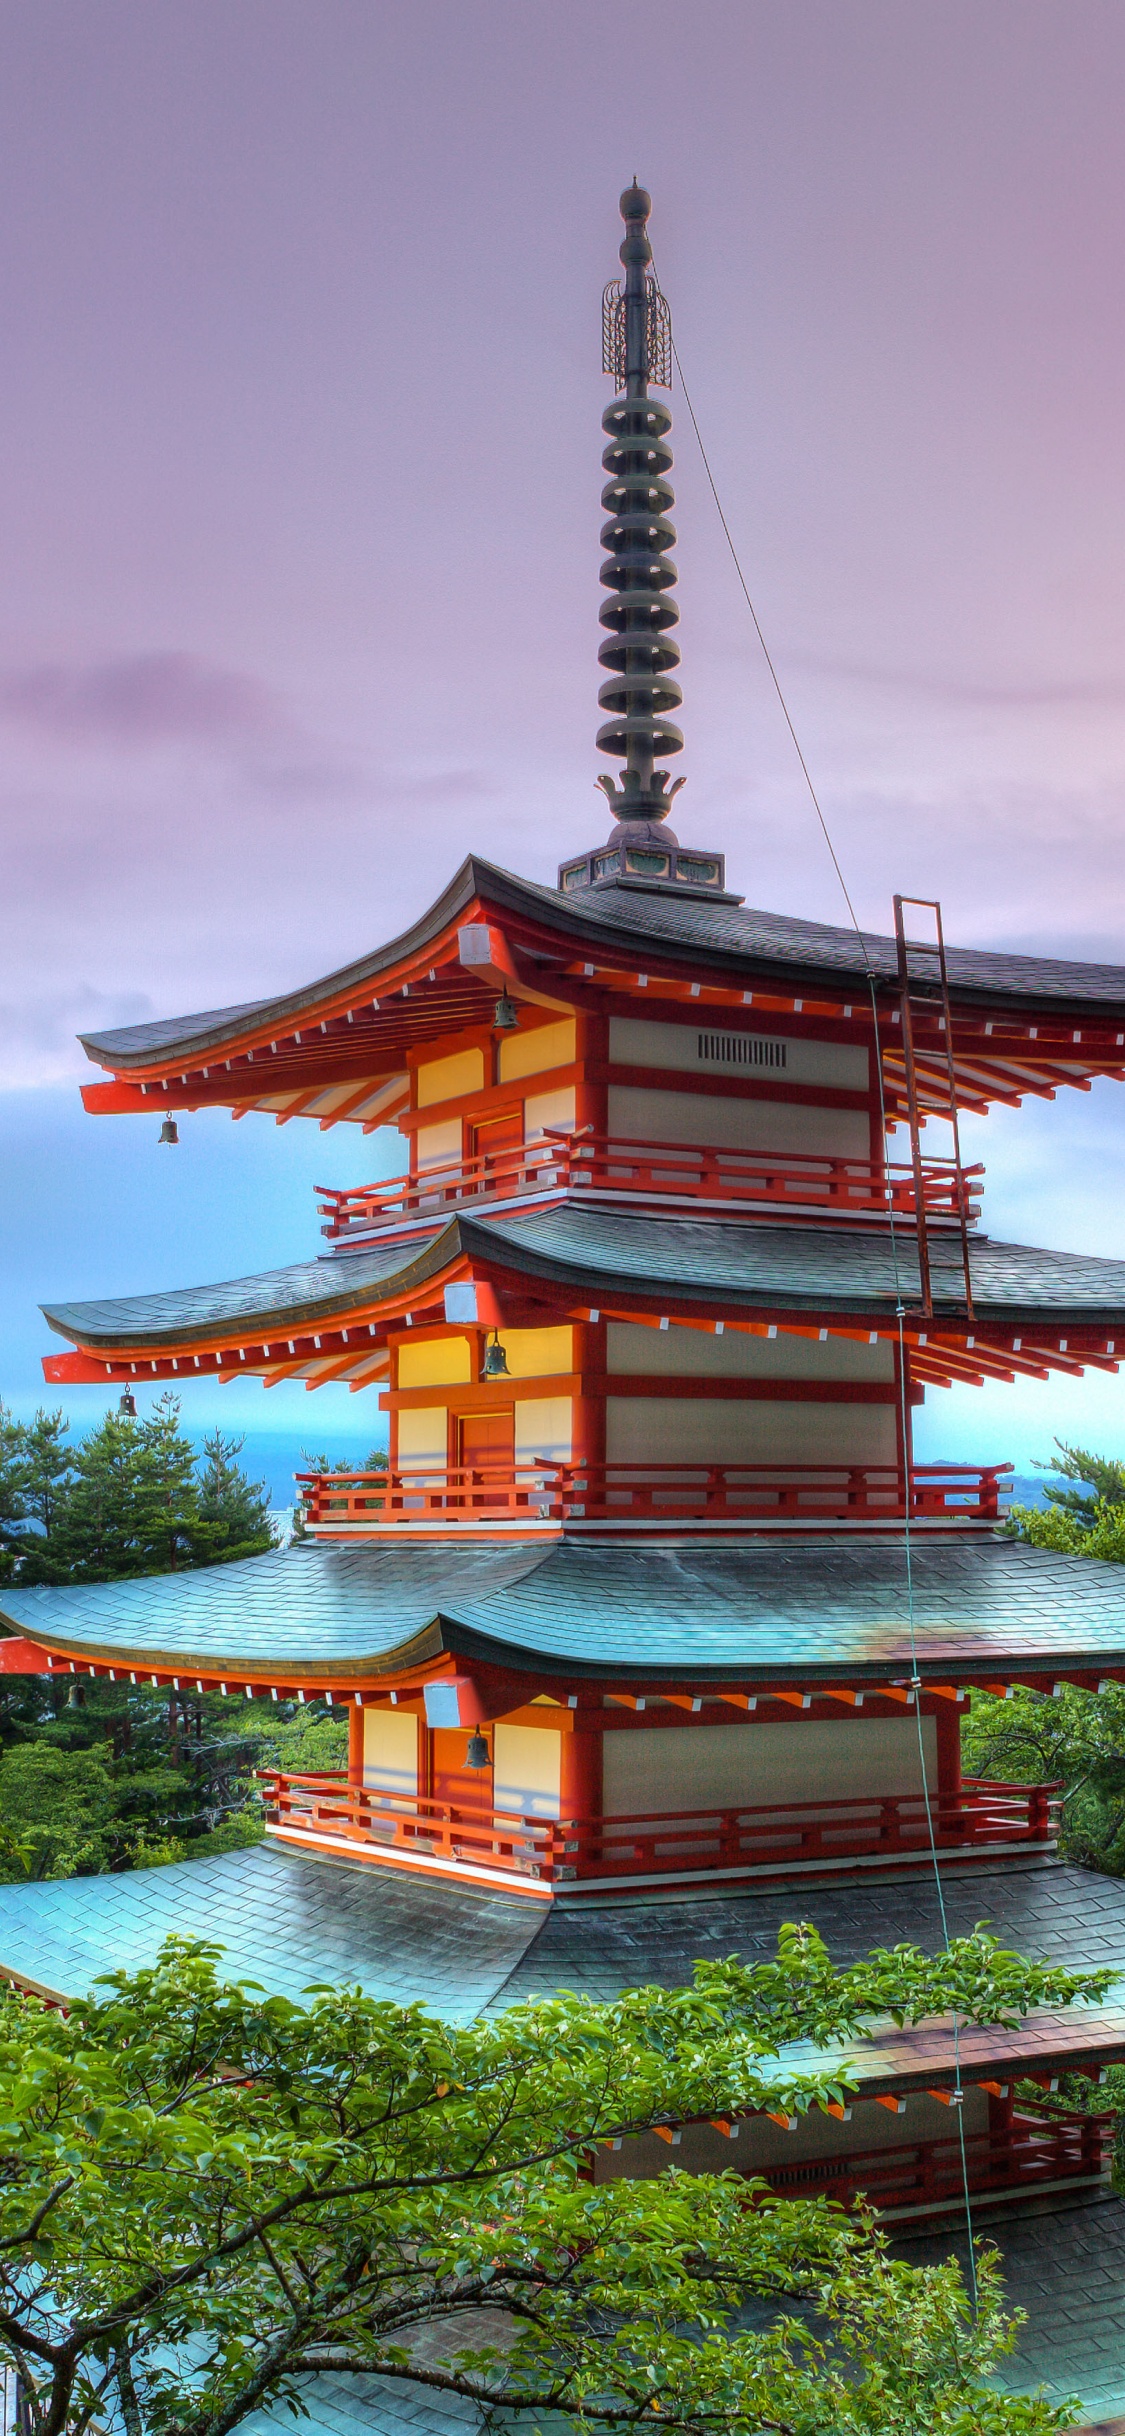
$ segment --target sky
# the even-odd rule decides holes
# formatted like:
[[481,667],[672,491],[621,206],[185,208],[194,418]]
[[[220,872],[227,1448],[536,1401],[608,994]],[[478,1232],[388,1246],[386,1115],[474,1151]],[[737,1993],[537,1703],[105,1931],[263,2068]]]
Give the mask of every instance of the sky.
[[[940,897],[953,941],[1125,960],[1125,14],[1113,0],[647,0],[644,10],[464,0],[0,0],[0,1395],[25,1412],[41,1397],[39,1300],[144,1290],[264,1268],[320,1248],[311,1186],[391,1172],[394,1151],[353,1131],[197,1115],[170,1152],[146,1120],[84,1118],[76,1032],[290,988],[372,947],[421,911],[470,847],[539,880],[605,831],[595,777],[601,285],[617,271],[618,193],[635,173],[652,190],[655,257],[714,477],[861,920],[886,929],[893,890]],[[836,921],[844,911],[678,395],[674,397],[687,787],[676,805],[681,837],[727,851],[729,881],[753,904]],[[1110,1084],[966,1128],[989,1173],[984,1220],[991,1234],[1125,1257],[1125,1101]],[[1125,1448],[1125,1381],[932,1394],[918,1452],[1027,1465],[1058,1433]],[[353,1451],[373,1438],[373,1397],[202,1389],[184,1418]],[[88,1388],[68,1398],[77,1426],[97,1420],[105,1396]]]

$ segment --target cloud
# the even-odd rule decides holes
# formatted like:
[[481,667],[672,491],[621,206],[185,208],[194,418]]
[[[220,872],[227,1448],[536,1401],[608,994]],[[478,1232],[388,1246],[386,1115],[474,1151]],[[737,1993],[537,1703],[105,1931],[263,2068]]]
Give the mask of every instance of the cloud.
[[118,655],[75,667],[52,661],[0,673],[0,719],[62,744],[144,748],[182,742],[227,745],[276,737],[287,724],[275,694],[257,678],[221,666],[183,650]]
[[786,664],[843,682],[881,688],[954,704],[991,708],[1119,708],[1125,701],[1125,677],[1082,679],[1035,679],[1013,684],[974,681],[932,672],[819,655],[795,649],[786,652]]
[[114,1028],[149,1019],[155,1011],[152,998],[142,991],[105,992],[81,983],[77,987],[48,995],[32,995],[17,1003],[0,1003],[0,1090],[21,1090],[66,1080],[97,1079],[97,1070],[91,1068],[75,1037],[80,1032]]

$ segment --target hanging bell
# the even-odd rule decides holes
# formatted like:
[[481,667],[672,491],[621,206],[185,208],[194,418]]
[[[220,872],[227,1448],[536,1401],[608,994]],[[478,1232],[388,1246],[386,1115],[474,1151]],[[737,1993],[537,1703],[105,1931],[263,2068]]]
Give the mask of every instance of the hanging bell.
[[132,1419],[137,1417],[137,1408],[134,1396],[130,1389],[126,1388],[119,1399],[118,1410],[119,1417]]
[[505,989],[496,1002],[493,1025],[493,1029],[500,1032],[509,1031],[519,1028],[519,1014],[517,1006]]
[[466,1749],[465,1764],[467,1768],[478,1770],[487,1768],[490,1764],[490,1756],[487,1742],[478,1726],[471,1735]]
[[172,1117],[166,1117],[162,1123],[158,1139],[159,1144],[177,1145],[179,1141],[178,1125]]
[[505,1350],[499,1341],[498,1332],[494,1329],[491,1342],[486,1346],[481,1374],[482,1381],[500,1378],[507,1378],[509,1374]]

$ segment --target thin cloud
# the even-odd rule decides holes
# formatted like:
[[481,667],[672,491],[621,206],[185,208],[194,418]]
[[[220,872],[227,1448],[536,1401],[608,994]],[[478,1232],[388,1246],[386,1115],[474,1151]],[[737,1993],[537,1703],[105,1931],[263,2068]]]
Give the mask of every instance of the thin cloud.
[[183,650],[114,656],[79,666],[48,662],[0,673],[0,718],[53,742],[81,746],[101,744],[142,749],[172,743],[231,744],[277,736],[286,724],[276,696],[260,680]]
[[1125,676],[1093,679],[1030,680],[1016,684],[985,683],[914,669],[901,668],[792,650],[783,656],[787,665],[832,678],[947,702],[983,707],[1011,708],[1117,708],[1125,704]]

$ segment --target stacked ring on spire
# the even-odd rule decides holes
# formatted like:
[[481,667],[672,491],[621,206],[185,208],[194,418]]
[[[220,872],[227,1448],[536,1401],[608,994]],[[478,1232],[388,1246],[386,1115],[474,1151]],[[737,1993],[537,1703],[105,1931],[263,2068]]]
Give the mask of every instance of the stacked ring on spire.
[[667,437],[673,419],[666,403],[653,397],[621,395],[603,412],[602,423],[609,437],[602,463],[610,478],[602,492],[602,503],[610,515],[600,534],[603,547],[611,553],[601,568],[601,581],[609,593],[600,610],[600,623],[609,631],[599,650],[599,664],[617,673],[599,688],[599,706],[615,715],[598,731],[597,748],[650,770],[655,756],[683,750],[682,732],[665,716],[682,703],[681,689],[669,672],[680,663],[680,651],[669,631],[679,620],[672,592],[678,573],[666,550],[677,538],[666,512],[675,504],[668,476],[673,460]]

